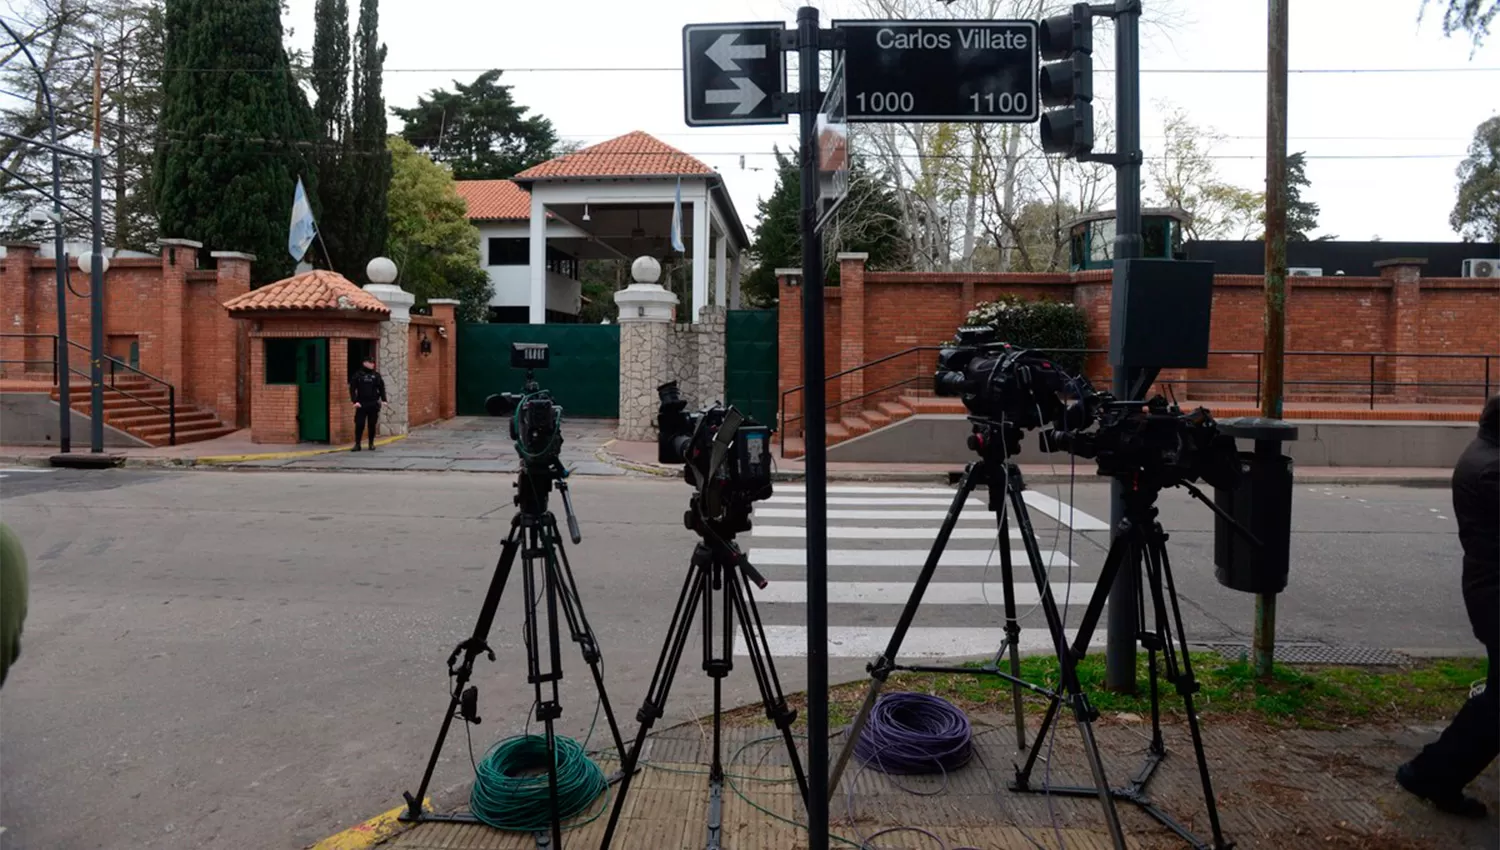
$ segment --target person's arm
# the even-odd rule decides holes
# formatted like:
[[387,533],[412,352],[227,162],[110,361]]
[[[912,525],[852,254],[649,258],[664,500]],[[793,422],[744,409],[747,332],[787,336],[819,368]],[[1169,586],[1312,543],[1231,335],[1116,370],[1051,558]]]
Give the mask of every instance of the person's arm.
[[358,395],[358,390],[357,375],[349,380],[349,392],[352,404],[357,407],[359,406]]
[[382,403],[386,403],[388,402],[386,386],[382,376],[378,374],[376,376],[377,385],[379,392],[379,396]]

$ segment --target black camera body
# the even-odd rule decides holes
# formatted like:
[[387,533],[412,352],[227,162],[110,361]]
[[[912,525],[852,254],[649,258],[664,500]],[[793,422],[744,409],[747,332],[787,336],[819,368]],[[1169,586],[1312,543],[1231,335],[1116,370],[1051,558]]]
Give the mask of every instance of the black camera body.
[[658,462],[664,464],[684,463],[684,479],[695,488],[694,509],[688,513],[687,524],[691,529],[699,519],[713,524],[722,531],[732,534],[749,530],[751,505],[772,496],[771,465],[771,428],[741,414],[737,409],[716,403],[700,411],[689,411],[676,381],[659,385],[658,436]]
[[1138,480],[1161,488],[1201,480],[1215,487],[1233,488],[1242,473],[1242,464],[1233,438],[1221,433],[1209,410],[1200,407],[1187,413],[1160,395],[1145,402],[1116,400],[1100,392],[1085,400],[1088,418],[1095,420],[1098,427],[1092,430],[1056,431],[1049,435],[1048,442],[1077,456],[1095,460],[1100,474],[1125,480]]
[[562,444],[561,426],[563,410],[547,390],[543,390],[535,379],[533,370],[550,366],[550,353],[547,344],[529,343],[512,343],[511,367],[527,369],[521,393],[497,393],[486,398],[485,409],[490,416],[511,416],[510,433],[524,462],[531,467],[548,467],[556,460]]
[[1063,395],[1076,381],[1039,352],[1013,346],[995,339],[995,330],[987,327],[965,327],[958,330],[956,342],[945,346],[939,352],[937,371],[934,376],[934,390],[938,396],[959,397],[973,417],[993,422],[1004,422],[1026,430],[1059,422],[1067,407]]

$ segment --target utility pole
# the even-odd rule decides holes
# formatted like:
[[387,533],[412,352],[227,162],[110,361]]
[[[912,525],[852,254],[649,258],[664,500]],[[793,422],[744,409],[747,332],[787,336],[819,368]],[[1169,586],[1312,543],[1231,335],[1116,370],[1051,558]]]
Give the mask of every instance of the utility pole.
[[[1128,260],[1140,257],[1142,248],[1140,197],[1140,155],[1139,20],[1142,8],[1139,0],[1117,0],[1115,7],[1116,97],[1117,150],[1122,158],[1116,165],[1116,226],[1112,277],[1114,290],[1117,294],[1127,276]],[[1121,569],[1117,574],[1108,601],[1106,660],[1106,688],[1115,691],[1132,693],[1136,690],[1137,610],[1137,570]],[[1114,368],[1111,390],[1116,399],[1131,399],[1139,370],[1133,365],[1120,364]],[[1124,517],[1124,485],[1117,479],[1111,479],[1111,530],[1117,534]],[[1111,307],[1116,316],[1123,312],[1123,305],[1117,301]]]
[[104,319],[102,233],[102,200],[103,158],[101,139],[102,78],[103,49],[96,43],[94,50],[93,110],[94,128],[91,160],[92,174],[92,237],[90,270],[91,332],[90,372],[91,390],[90,452],[94,454],[103,453],[104,415],[102,360],[104,356]]
[[[1260,389],[1260,411],[1263,418],[1281,419],[1283,414],[1286,285],[1287,145],[1289,0],[1268,0],[1267,131],[1264,283],[1265,299],[1263,358],[1263,383]],[[1274,664],[1276,595],[1271,593],[1257,594],[1253,642],[1256,672],[1263,677],[1271,676]]]

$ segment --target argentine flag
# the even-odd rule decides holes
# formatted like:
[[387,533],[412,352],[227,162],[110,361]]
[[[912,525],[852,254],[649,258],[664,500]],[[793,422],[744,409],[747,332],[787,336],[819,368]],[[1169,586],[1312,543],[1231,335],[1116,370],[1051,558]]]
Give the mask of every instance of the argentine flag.
[[315,238],[317,229],[313,214],[307,198],[302,180],[299,175],[296,187],[290,222],[288,248],[293,260],[300,262]]
[[679,253],[685,253],[685,247],[682,236],[681,182],[679,177],[676,187],[676,192],[672,214],[670,236],[671,247]]

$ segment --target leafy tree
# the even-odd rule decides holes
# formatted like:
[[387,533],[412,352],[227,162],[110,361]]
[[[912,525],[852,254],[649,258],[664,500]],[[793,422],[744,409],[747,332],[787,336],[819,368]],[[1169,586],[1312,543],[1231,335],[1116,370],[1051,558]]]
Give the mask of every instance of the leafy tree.
[[[1443,28],[1445,35],[1451,35],[1456,32],[1466,32],[1471,36],[1473,47],[1476,51],[1489,32],[1489,27],[1500,12],[1500,0],[1468,0],[1438,0],[1439,7],[1443,9]],[[1423,0],[1421,13],[1425,13],[1430,0]]]
[[1169,109],[1164,125],[1164,154],[1148,160],[1147,171],[1157,202],[1164,206],[1181,208],[1191,215],[1193,221],[1183,230],[1187,239],[1253,238],[1252,229],[1259,225],[1264,206],[1264,195],[1226,183],[1219,178],[1211,156],[1212,146],[1223,138],[1215,130],[1194,125],[1181,109]]
[[357,259],[356,275],[363,277],[365,262],[387,251],[387,195],[392,177],[391,156],[386,146],[387,134],[386,106],[383,97],[383,67],[387,50],[378,38],[379,0],[362,0],[354,45],[354,76],[349,145],[356,171],[350,199],[351,233],[349,249]]
[[451,171],[422,154],[398,136],[388,140],[392,166],[392,177],[387,197],[389,255],[399,267],[402,286],[417,295],[417,305],[425,305],[430,298],[455,298],[461,301],[458,312],[463,321],[483,321],[493,292],[486,272],[480,265],[479,232],[468,220],[466,203],[457,193]]
[[[1320,212],[1319,205],[1303,198],[1302,190],[1311,186],[1305,172],[1305,152],[1297,152],[1287,156],[1287,211],[1286,215],[1287,237],[1288,241],[1307,241],[1311,239],[1310,232],[1316,229]],[[1314,241],[1331,241],[1336,239],[1336,235],[1326,234]]]
[[[838,283],[837,252],[868,252],[867,266],[872,269],[908,268],[912,254],[893,191],[856,157],[850,159],[849,193],[836,214],[835,220],[824,232],[825,278],[830,285]],[[742,278],[742,296],[753,305],[768,305],[776,296],[775,267],[801,267],[801,211],[800,165],[796,150],[784,154],[776,149],[777,183],[770,197],[758,201],[760,219],[750,246],[758,265]]]
[[500,84],[501,70],[483,72],[471,85],[454,82],[455,92],[433,89],[427,97],[419,97],[417,106],[408,109],[396,108],[392,110],[405,124],[400,134],[418,150],[450,166],[456,180],[505,179],[555,156],[558,140],[551,121],[540,115],[527,115],[529,108],[515,103],[509,86]]
[[[59,143],[84,154],[92,150],[93,49],[101,49],[101,146],[104,156],[102,209],[106,246],[144,248],[157,237],[153,195],[150,191],[153,147],[161,101],[162,20],[162,0],[33,0],[8,14],[5,21],[21,39],[0,49],[0,88],[14,97],[0,98],[0,128],[22,137],[50,139],[45,104],[35,71],[19,47],[26,45],[47,80],[57,114]],[[53,227],[30,222],[31,210],[50,203],[21,180],[52,190],[51,154],[7,137],[0,144],[0,235],[28,239],[49,236]],[[91,168],[87,160],[60,157],[63,201],[83,215],[64,211],[64,228],[69,237],[86,240],[90,234]]]
[[295,263],[286,249],[287,227],[295,185],[299,175],[315,197],[317,189],[315,162],[308,154],[317,133],[313,113],[294,77],[283,45],[279,0],[167,0],[165,16],[164,98],[154,183],[162,233],[192,238],[222,250],[244,250],[256,253],[255,283],[265,283],[289,275]]
[[1457,175],[1459,179],[1458,196],[1449,218],[1450,225],[1467,241],[1500,242],[1500,113],[1483,122],[1477,127],[1466,157],[1458,166]]
[[614,300],[614,293],[627,286],[628,262],[620,260],[583,260],[580,269],[580,279],[582,294],[589,301],[583,305],[578,317],[580,323],[599,323],[604,320],[614,321],[618,315],[618,306]]
[[348,157],[349,113],[348,97],[350,61],[347,0],[317,0],[315,7],[315,26],[312,52],[311,83],[315,99],[313,110],[319,133],[319,143],[316,150],[317,171],[320,177],[314,208],[321,240],[311,250],[328,254],[324,259],[330,268],[347,274],[357,266],[357,258],[348,254],[349,226],[349,182],[356,174]]

